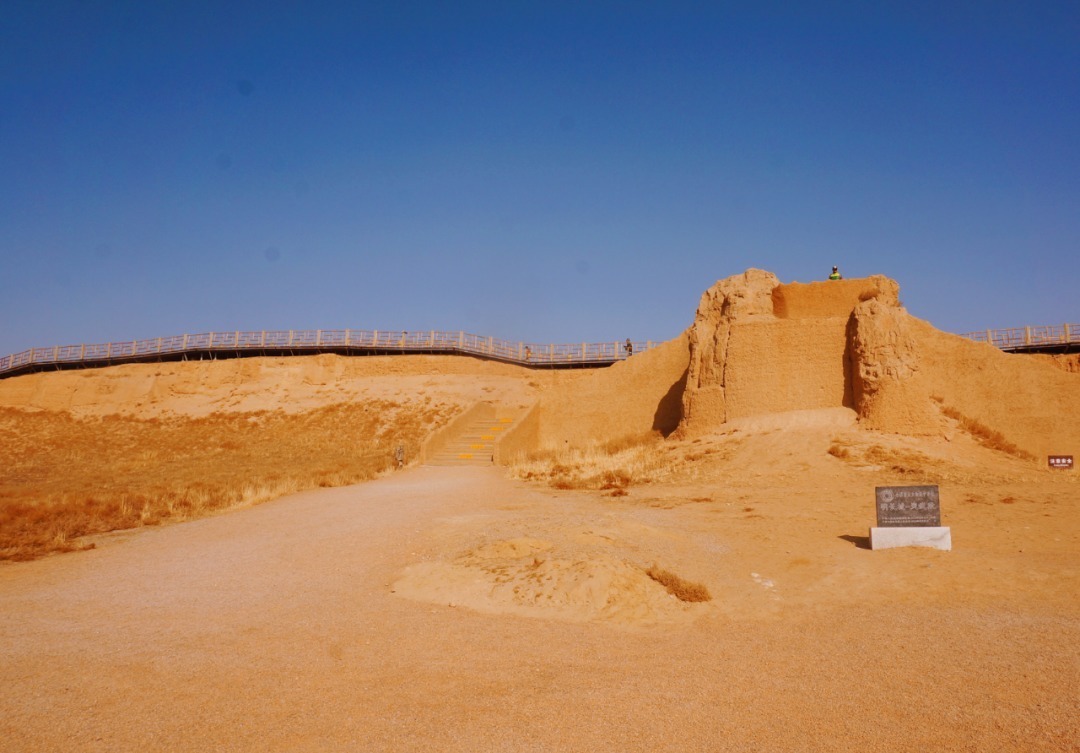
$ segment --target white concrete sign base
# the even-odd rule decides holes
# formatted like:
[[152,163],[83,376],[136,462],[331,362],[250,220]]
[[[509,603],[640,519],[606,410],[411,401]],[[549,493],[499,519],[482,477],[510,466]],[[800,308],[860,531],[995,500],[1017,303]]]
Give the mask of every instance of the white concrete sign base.
[[870,546],[872,550],[910,546],[929,547],[947,551],[951,551],[951,529],[947,527],[937,527],[924,526],[920,527],[870,527]]

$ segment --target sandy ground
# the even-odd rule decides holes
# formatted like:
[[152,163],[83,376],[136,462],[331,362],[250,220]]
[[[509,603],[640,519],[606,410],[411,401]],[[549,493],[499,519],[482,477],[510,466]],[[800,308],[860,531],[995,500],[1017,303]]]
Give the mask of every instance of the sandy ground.
[[[0,748],[5,751],[311,751],[344,750],[415,751],[1080,751],[1080,486],[1075,475],[1031,470],[943,439],[918,445],[929,467],[937,450],[954,458],[939,473],[945,524],[953,528],[954,551],[865,549],[881,467],[838,460],[824,451],[844,428],[815,425],[778,431],[762,424],[704,440],[701,472],[675,483],[634,487],[628,497],[556,490],[509,480],[497,469],[417,468],[359,486],[307,493],[200,521],[109,536],[96,550],[0,567]],[[714,599],[702,605],[678,602],[641,572],[653,563],[707,586]],[[851,433],[853,447],[870,436]]]

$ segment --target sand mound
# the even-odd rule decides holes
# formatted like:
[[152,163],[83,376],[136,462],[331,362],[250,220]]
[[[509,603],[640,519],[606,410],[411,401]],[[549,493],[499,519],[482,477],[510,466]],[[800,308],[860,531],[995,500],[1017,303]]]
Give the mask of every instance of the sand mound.
[[393,587],[395,593],[410,599],[491,613],[511,613],[529,617],[574,622],[602,622],[625,626],[646,626],[676,622],[700,616],[707,607],[682,602],[646,574],[644,569],[599,548],[584,552],[558,547],[550,541],[533,538],[518,538],[479,544],[450,561],[424,562],[408,567]]

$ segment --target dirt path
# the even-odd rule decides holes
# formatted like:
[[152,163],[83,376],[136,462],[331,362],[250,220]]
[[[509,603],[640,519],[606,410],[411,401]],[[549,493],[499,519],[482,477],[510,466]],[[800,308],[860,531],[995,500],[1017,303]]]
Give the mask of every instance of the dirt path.
[[[367,484],[303,494],[236,513],[122,536],[94,551],[0,567],[0,749],[7,751],[325,751],[329,750],[444,751],[851,751],[1078,751],[1076,719],[1080,717],[1080,611],[1076,595],[1076,512],[1053,528],[1032,503],[993,508],[993,515],[1045,528],[1021,533],[1027,552],[1018,554],[1007,538],[955,532],[957,551],[902,550],[872,553],[858,547],[864,517],[828,488],[816,492],[827,501],[795,517],[773,514],[790,489],[733,488],[723,495],[685,488],[653,488],[621,500],[526,486],[487,469],[421,468]],[[711,588],[715,600],[699,607],[660,599],[633,575],[653,560]],[[470,588],[469,573],[540,585],[484,602]],[[645,612],[624,609],[643,592],[656,604]],[[530,566],[550,577],[525,577]]]

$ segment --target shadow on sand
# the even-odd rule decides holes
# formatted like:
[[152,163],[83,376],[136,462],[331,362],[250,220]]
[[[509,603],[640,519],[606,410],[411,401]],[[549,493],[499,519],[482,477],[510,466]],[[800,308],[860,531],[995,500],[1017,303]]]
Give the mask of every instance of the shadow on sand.
[[871,549],[869,536],[842,535],[837,538],[853,543],[858,548],[869,550]]

